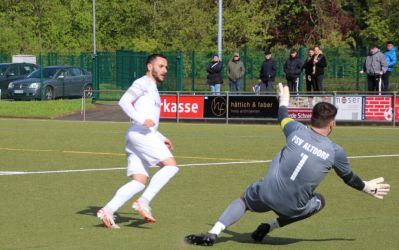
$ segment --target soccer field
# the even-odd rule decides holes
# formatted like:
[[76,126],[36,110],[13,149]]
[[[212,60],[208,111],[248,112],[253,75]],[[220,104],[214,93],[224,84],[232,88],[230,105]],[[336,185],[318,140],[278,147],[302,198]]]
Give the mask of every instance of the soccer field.
[[[154,224],[147,223],[134,213],[128,203],[118,212],[116,221],[122,228],[118,230],[106,230],[95,216],[97,210],[105,204],[119,187],[128,181],[125,174],[124,135],[129,123],[97,122],[79,122],[39,120],[0,119],[0,249],[198,249],[202,247],[186,245],[183,241],[184,235],[208,231],[228,204],[242,193],[248,184],[256,181],[264,175],[272,158],[284,144],[284,137],[278,125],[230,125],[161,123],[160,131],[174,142],[174,154],[181,168],[179,173],[159,194],[152,203],[153,213],[157,220]],[[365,180],[383,176],[391,186],[391,193],[382,201],[346,186],[333,170],[316,190],[326,197],[326,206],[324,210],[309,219],[275,230],[260,244],[253,243],[249,235],[260,223],[275,217],[273,213],[260,214],[248,213],[237,223],[222,233],[213,249],[398,249],[399,204],[397,188],[399,184],[399,129],[384,127],[336,127],[331,138],[345,149],[355,172]]]

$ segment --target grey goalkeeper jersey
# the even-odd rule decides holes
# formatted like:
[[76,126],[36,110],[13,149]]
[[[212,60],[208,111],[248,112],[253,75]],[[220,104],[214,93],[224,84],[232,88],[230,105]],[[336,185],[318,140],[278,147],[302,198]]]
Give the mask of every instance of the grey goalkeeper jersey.
[[313,196],[316,188],[324,178],[330,169],[334,168],[338,175],[342,177],[353,173],[343,149],[328,138],[317,133],[311,129],[296,121],[291,121],[284,126],[284,133],[286,137],[286,145],[277,155],[273,160],[266,176],[261,180],[261,184],[259,190],[260,199],[272,209],[280,214],[288,216],[294,216],[299,214],[304,210],[307,203]]

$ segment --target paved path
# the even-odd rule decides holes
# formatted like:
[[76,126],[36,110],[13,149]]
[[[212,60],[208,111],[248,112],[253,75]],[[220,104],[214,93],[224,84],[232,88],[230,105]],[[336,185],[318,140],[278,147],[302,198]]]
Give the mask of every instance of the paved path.
[[[130,121],[130,120],[126,115],[120,108],[116,103],[104,103],[106,104],[100,103],[96,103],[96,105],[93,109],[86,111],[86,121]],[[83,116],[84,115],[79,112],[57,118],[55,119],[59,120],[83,120]]]

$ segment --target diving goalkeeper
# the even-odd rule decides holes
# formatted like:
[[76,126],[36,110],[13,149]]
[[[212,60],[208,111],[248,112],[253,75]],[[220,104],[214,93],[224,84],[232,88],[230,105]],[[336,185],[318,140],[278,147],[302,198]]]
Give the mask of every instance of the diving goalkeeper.
[[250,185],[240,198],[236,199],[228,206],[210,231],[204,234],[192,234],[185,237],[185,241],[190,244],[211,246],[215,243],[219,234],[227,227],[235,223],[244,215],[247,210],[258,213],[273,211],[277,214],[277,218],[262,224],[250,235],[255,242],[261,242],[265,236],[273,230],[307,218],[321,211],[325,205],[325,200],[322,194],[313,192],[332,168],[348,186],[371,195],[378,199],[382,199],[390,190],[389,184],[385,184],[382,177],[368,181],[364,181],[353,172],[343,149],[328,138],[334,128],[337,109],[334,105],[326,102],[321,102],[315,105],[312,112],[310,128],[288,117],[289,90],[280,83],[278,87],[279,103],[278,120],[286,137],[286,144],[273,160],[266,176],[257,182]]

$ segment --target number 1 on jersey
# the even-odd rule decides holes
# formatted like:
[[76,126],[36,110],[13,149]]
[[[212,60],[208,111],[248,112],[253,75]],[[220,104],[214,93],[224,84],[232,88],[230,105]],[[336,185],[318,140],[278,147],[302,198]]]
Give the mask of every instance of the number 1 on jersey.
[[301,153],[301,159],[297,165],[295,169],[290,178],[293,182],[295,180],[298,174],[302,168],[309,156],[303,153]]

